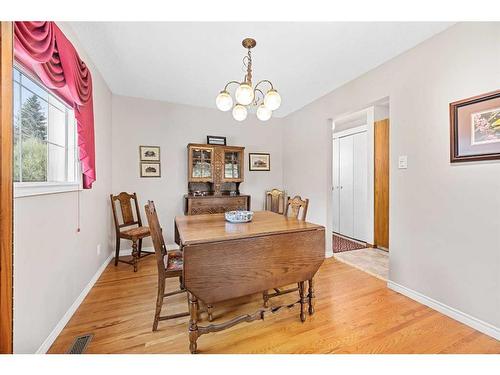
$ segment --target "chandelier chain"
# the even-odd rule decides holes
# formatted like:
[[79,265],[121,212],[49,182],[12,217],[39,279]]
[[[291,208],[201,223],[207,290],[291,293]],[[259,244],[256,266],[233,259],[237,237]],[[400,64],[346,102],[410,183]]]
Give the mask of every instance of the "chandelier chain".
[[244,67],[246,68],[246,74],[243,80],[251,86],[252,84],[252,60],[251,51],[249,48],[248,51],[247,56],[244,57],[243,60]]

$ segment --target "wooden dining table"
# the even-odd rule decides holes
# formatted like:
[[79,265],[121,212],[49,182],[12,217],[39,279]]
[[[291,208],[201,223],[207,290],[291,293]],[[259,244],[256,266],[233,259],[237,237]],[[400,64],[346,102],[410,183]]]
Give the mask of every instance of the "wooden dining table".
[[[190,352],[195,353],[197,349],[197,340],[201,335],[226,329],[239,323],[262,319],[269,313],[275,313],[285,306],[277,306],[263,307],[253,313],[241,315],[222,323],[203,326],[198,324],[199,299],[206,305],[215,305],[223,301],[249,295],[292,284],[298,284],[299,298],[297,302],[287,306],[300,305],[300,318],[303,323],[306,319],[306,308],[309,314],[313,315],[315,293],[313,279],[325,257],[325,227],[267,211],[255,211],[252,222],[244,223],[232,223],[225,221],[224,214],[212,214],[175,217],[175,238],[183,253],[183,282],[188,294],[190,315],[189,328]],[[309,288],[306,292],[306,282]]]

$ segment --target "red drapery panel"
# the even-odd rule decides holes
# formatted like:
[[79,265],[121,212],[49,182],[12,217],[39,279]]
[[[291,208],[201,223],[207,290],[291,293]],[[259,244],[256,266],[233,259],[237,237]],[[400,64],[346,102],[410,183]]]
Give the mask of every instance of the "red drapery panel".
[[19,21],[14,23],[14,51],[16,59],[26,68],[38,76],[41,81],[73,108],[77,122],[79,157],[81,162],[83,177],[83,187],[88,190],[96,179],[95,164],[95,151],[92,82],[91,74],[87,66],[80,58],[74,47],[53,21],[26,22]]

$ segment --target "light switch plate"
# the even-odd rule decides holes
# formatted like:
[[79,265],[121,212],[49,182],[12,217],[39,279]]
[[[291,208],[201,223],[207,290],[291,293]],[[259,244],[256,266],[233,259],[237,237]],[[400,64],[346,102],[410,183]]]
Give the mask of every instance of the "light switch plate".
[[403,156],[399,156],[398,163],[398,168],[401,169],[407,169],[408,165],[407,156],[405,155],[401,155]]

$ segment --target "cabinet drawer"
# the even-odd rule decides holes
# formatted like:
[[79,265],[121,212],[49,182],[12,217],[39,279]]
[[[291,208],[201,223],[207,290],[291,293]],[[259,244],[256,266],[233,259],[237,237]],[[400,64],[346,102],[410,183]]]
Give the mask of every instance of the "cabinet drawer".
[[223,213],[227,211],[236,210],[248,210],[248,197],[211,197],[209,198],[202,198],[198,199],[194,198],[188,198],[187,207],[187,214],[189,215],[206,214]]

